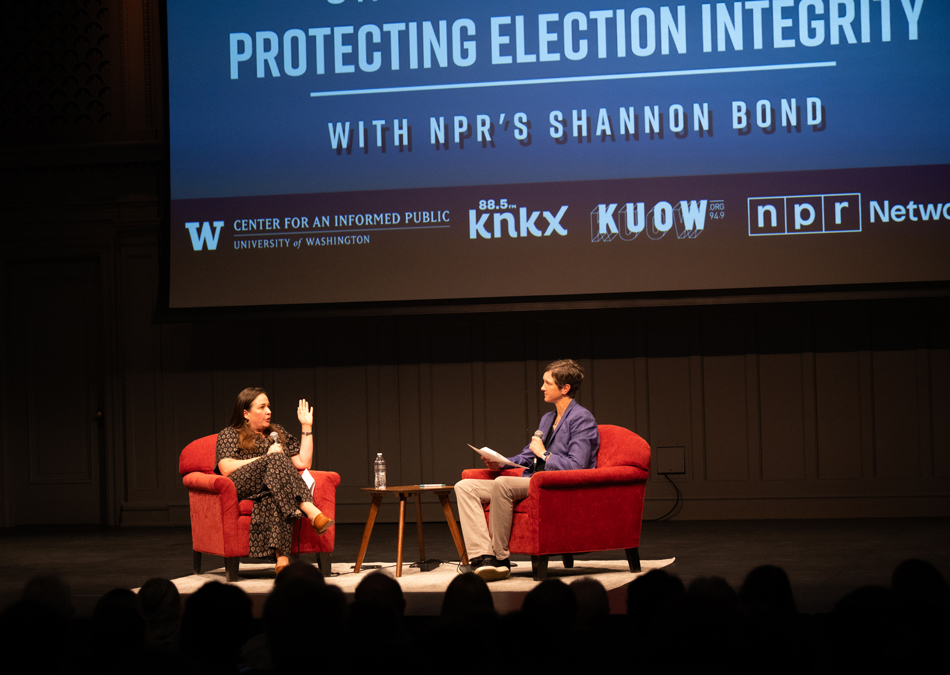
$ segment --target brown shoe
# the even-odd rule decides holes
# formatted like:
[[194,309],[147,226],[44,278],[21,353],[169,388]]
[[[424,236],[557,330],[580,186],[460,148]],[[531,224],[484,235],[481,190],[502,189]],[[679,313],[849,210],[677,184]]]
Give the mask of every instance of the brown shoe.
[[334,525],[335,521],[325,516],[322,512],[315,516],[311,522],[313,528],[319,536],[326,533],[329,528]]

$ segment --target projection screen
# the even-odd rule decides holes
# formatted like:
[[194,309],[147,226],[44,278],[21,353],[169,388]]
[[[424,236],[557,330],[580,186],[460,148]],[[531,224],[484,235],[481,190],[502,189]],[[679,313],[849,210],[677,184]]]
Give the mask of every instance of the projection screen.
[[166,1],[170,155],[169,299],[172,308],[510,298],[941,281],[950,280],[950,3],[933,0],[756,0],[736,2],[390,0]]

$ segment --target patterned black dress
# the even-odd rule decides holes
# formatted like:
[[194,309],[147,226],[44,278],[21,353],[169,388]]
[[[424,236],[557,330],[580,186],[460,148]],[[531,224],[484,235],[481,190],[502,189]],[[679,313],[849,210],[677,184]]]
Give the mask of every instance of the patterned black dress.
[[229,427],[220,432],[217,439],[215,466],[224,458],[240,460],[259,458],[233,472],[229,477],[236,486],[238,500],[255,500],[250,527],[250,557],[274,558],[276,548],[284,555],[289,555],[291,549],[293,525],[294,520],[305,516],[299,509],[300,501],[313,503],[312,494],[289,458],[300,453],[300,441],[275,423],[271,428],[281,430],[287,440],[281,453],[266,453],[271,444],[270,439],[258,435],[256,439],[256,450],[251,452],[239,447],[239,430]]

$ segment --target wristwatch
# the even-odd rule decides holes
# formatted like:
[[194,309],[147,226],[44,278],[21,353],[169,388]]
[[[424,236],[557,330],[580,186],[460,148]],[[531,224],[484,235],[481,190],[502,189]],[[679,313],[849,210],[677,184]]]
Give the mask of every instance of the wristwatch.
[[547,460],[551,453],[550,451],[545,451],[542,457],[542,459]]

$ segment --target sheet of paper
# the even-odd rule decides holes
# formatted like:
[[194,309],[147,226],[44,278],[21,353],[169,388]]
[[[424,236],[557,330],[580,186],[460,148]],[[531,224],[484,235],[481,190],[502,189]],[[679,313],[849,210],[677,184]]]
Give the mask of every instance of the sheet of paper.
[[301,476],[309,489],[313,493],[315,482],[309,470],[306,470],[301,473]]
[[487,447],[477,448],[469,444],[468,446],[473,450],[489,461],[496,462],[515,467],[520,467],[520,465],[510,461],[505,457],[501,455],[497,452]]

